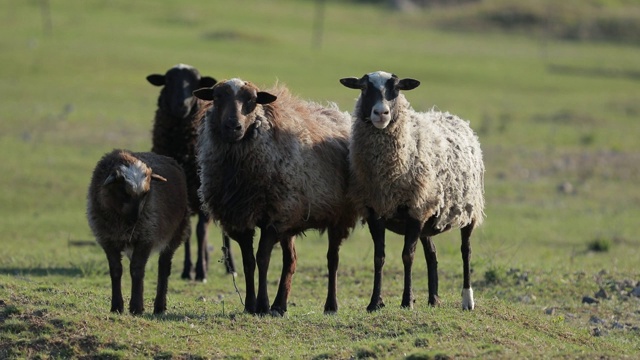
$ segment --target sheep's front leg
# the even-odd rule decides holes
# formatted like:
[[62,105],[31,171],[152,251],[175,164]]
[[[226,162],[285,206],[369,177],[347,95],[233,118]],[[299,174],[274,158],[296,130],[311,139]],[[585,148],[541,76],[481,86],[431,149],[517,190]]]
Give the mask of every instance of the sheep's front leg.
[[256,264],[256,260],[253,251],[253,238],[255,231],[253,230],[231,234],[228,234],[237,241],[241,249],[245,279],[246,290],[245,303],[245,311],[252,314],[256,312],[256,297],[254,279]]
[[198,252],[197,261],[195,267],[195,280],[200,282],[206,283],[206,274],[208,266],[208,255],[207,232],[208,227],[210,220],[208,216],[202,211],[198,211],[198,221],[196,227],[196,232]]
[[429,236],[424,236],[420,238],[422,243],[426,261],[428,274],[428,288],[429,294],[428,301],[431,306],[435,306],[439,304],[440,300],[438,294],[438,280],[437,259],[437,255],[435,245],[431,237]]
[[370,210],[370,214],[367,219],[368,226],[374,243],[374,285],[370,303],[367,307],[367,312],[375,311],[385,306],[381,296],[382,276],[382,272],[385,260],[385,220],[377,216],[374,211]]
[[259,279],[258,284],[258,292],[256,310],[257,314],[265,314],[269,313],[269,305],[267,277],[271,254],[274,245],[277,240],[277,234],[274,228],[270,227],[262,229],[257,252],[256,257],[258,269],[258,275]]
[[111,299],[111,307],[110,311],[120,313],[124,312],[124,305],[121,287],[121,280],[123,269],[121,261],[122,259],[122,252],[118,249],[107,247],[104,248],[108,262],[111,281],[112,294]]
[[413,307],[412,278],[412,266],[414,258],[417,242],[420,235],[422,224],[419,220],[415,219],[409,217],[406,222],[405,233],[405,240],[402,255],[404,270],[404,287],[401,305],[402,307],[411,308]]
[[463,263],[463,279],[462,302],[462,306],[463,310],[473,310],[475,305],[473,295],[473,291],[470,284],[470,262],[471,254],[470,237],[475,225],[473,221],[472,223],[466,226],[461,229],[461,239],[462,237],[461,251]]
[[329,228],[328,234],[329,242],[327,254],[327,263],[329,275],[328,282],[328,289],[324,312],[327,313],[334,313],[338,311],[337,296],[337,272],[339,264],[339,250],[343,240],[343,238],[339,231],[335,228]]
[[271,313],[274,315],[278,315],[283,316],[287,309],[287,303],[291,288],[292,278],[296,270],[297,258],[295,247],[295,236],[283,236],[280,240],[282,250],[283,266],[278,291],[275,299],[271,307]]
[[130,273],[132,281],[131,297],[129,305],[129,311],[133,314],[142,314],[144,310],[143,297],[144,285],[143,285],[145,273],[145,267],[151,252],[151,246],[137,246],[134,250],[131,258],[130,269]]

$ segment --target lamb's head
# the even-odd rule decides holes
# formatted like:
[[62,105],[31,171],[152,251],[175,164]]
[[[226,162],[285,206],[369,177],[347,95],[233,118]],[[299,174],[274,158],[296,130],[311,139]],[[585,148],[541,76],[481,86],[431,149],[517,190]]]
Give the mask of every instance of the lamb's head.
[[339,79],[344,86],[349,88],[362,90],[357,110],[359,113],[355,114],[359,119],[368,122],[370,121],[376,128],[383,129],[387,127],[391,121],[395,121],[398,109],[395,108],[395,100],[399,95],[399,90],[411,90],[420,85],[420,81],[409,78],[399,79],[396,75],[381,71],[365,74],[362,78],[351,77]]
[[194,92],[195,96],[203,100],[213,101],[213,106],[212,110],[215,124],[218,128],[221,137],[226,141],[231,143],[243,140],[247,135],[251,135],[259,120],[257,110],[259,106],[270,104],[278,98],[267,92],[260,91],[255,85],[237,78],[223,81],[210,88],[200,89]]
[[193,96],[193,91],[200,88],[207,87],[212,87],[217,82],[214,78],[207,76],[201,76],[197,69],[191,66],[183,64],[178,64],[167,71],[165,75],[155,74],[147,75],[147,80],[152,84],[156,86],[163,86],[158,101],[158,106],[162,109],[168,112],[171,116],[184,119],[188,118],[196,104],[196,100]]
[[151,180],[168,181],[163,177],[154,173],[150,167],[139,159],[127,152],[121,151],[119,155],[118,161],[114,162],[109,174],[102,184],[101,193],[101,198],[104,206],[132,222],[136,221],[141,213],[151,187]]

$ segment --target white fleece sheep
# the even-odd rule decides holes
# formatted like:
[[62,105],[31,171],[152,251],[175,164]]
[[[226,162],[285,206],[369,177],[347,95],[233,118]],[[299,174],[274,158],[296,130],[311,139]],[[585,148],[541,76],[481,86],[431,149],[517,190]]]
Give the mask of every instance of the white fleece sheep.
[[350,195],[359,211],[367,220],[375,245],[375,269],[374,290],[368,310],[372,311],[384,306],[380,295],[382,272],[384,261],[384,227],[401,234],[405,234],[405,247],[403,251],[403,260],[405,267],[405,285],[402,306],[411,307],[413,302],[411,287],[411,268],[418,236],[423,242],[429,273],[429,304],[437,304],[437,259],[431,237],[453,227],[461,228],[462,238],[461,248],[464,268],[463,308],[471,310],[474,306],[469,267],[470,253],[469,237],[473,229],[483,222],[484,196],[484,168],[479,141],[467,122],[454,115],[434,110],[422,113],[414,111],[400,90],[410,90],[420,85],[419,81],[412,79],[400,79],[395,75],[380,71],[365,75],[361,78],[345,78],[340,81],[345,86],[363,91],[355,106],[350,153],[351,178]]

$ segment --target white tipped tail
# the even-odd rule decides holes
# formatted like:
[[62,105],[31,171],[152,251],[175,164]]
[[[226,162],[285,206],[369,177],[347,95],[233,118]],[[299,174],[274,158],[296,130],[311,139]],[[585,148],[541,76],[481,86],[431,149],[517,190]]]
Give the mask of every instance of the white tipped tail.
[[462,306],[463,310],[473,310],[475,305],[474,300],[472,287],[468,289],[463,289],[462,292]]

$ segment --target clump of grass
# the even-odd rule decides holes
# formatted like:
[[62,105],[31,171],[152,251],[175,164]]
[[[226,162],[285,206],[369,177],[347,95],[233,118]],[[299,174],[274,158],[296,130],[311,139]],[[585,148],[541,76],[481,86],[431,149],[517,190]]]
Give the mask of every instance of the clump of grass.
[[496,285],[500,284],[504,282],[506,277],[505,272],[501,269],[497,267],[492,266],[485,272],[484,276],[485,282],[489,285]]
[[608,238],[598,237],[590,242],[588,245],[588,249],[591,251],[596,252],[608,252],[610,248],[611,244],[611,242]]

